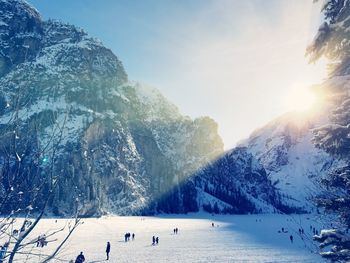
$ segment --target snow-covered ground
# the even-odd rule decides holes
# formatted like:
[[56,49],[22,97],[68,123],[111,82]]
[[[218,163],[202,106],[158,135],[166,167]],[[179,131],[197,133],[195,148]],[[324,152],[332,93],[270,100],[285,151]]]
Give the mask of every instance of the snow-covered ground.
[[[107,240],[111,242],[110,262],[237,262],[322,262],[321,258],[315,253],[310,252],[316,248],[310,241],[311,236],[310,225],[319,226],[307,215],[296,215],[292,216],[280,215],[234,215],[227,216],[217,215],[213,216],[206,214],[193,214],[191,215],[171,215],[155,217],[108,217],[84,219],[84,224],[78,228],[61,253],[60,258],[69,260],[74,258],[83,250],[87,262],[105,262],[105,249]],[[65,224],[68,220],[60,219],[43,219],[33,235],[37,236],[45,231],[59,228]],[[135,241],[124,242],[124,236],[126,232],[135,233]],[[35,250],[40,253],[47,253],[53,248],[54,244],[50,242],[47,247]],[[159,245],[151,246],[152,235],[159,236]],[[298,233],[300,226],[305,229],[304,241]],[[289,233],[278,233],[282,226]],[[176,235],[172,232],[176,226],[180,232]],[[290,235],[294,236],[294,242],[290,243]],[[211,226],[214,221],[215,227]],[[57,260],[53,262],[63,262]]]

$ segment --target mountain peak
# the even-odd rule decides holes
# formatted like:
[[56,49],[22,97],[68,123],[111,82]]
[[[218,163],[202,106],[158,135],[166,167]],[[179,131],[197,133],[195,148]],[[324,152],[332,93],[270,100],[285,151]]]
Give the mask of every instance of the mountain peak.
[[24,15],[28,17],[39,19],[41,20],[41,16],[39,12],[31,5],[26,1],[22,0],[0,0],[0,7],[1,5],[0,11],[0,15],[5,13],[20,14]]
[[36,56],[40,48],[43,31],[43,25],[41,17],[38,11],[26,2],[21,0],[0,0],[0,77],[4,75],[17,65],[23,62],[33,60]]

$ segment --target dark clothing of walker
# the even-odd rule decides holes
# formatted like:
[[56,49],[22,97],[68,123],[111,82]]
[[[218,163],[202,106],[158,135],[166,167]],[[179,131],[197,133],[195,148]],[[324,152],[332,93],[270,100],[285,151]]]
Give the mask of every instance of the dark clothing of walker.
[[106,254],[107,258],[106,260],[109,260],[109,255],[111,247],[110,242],[107,242],[106,250]]
[[77,257],[75,261],[75,263],[81,263],[85,262],[85,258],[82,252],[77,256]]

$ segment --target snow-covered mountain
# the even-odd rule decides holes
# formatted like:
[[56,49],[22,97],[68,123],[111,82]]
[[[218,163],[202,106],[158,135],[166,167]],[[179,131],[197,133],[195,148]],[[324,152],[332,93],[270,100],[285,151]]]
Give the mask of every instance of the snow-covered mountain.
[[308,117],[291,114],[281,117],[254,133],[236,148],[224,154],[222,141],[217,132],[217,124],[209,116],[193,119],[182,115],[174,104],[168,100],[156,89],[130,80],[121,62],[114,53],[99,41],[75,26],[51,20],[45,22],[35,9],[23,0],[0,0],[0,172],[0,192],[9,198],[6,210],[13,210],[21,201],[24,206],[36,206],[45,200],[45,192],[39,195],[28,190],[39,184],[47,188],[54,182],[58,181],[54,197],[48,204],[51,212],[55,214],[69,214],[79,206],[85,216],[105,213],[134,214],[162,212],[178,213],[201,210],[232,213],[287,212],[311,210],[313,206],[308,200],[315,190],[314,178],[327,172],[338,163],[335,159],[312,145],[312,129],[324,121],[321,114]]
[[308,113],[301,113],[295,112],[286,114],[274,120],[263,127],[255,131],[248,139],[241,142],[240,147],[244,146],[261,164],[264,168],[268,176],[281,195],[284,203],[289,206],[296,207],[306,211],[311,211],[315,209],[313,198],[320,193],[320,180],[326,176],[331,171],[342,165],[341,161],[315,146],[314,141],[314,129],[326,124],[328,120],[329,106],[325,103],[322,108]]
[[[179,213],[203,209],[216,212],[224,211],[238,213],[275,211],[278,197],[262,166],[244,148],[231,152],[228,158],[220,159],[212,164],[223,152],[223,143],[217,132],[217,124],[208,117],[194,119],[181,115],[176,106],[170,102],[157,90],[139,83],[130,81],[120,60],[98,40],[91,37],[84,31],[74,26],[55,21],[44,21],[35,9],[22,0],[0,0],[0,161],[1,167],[0,190],[6,198],[5,210],[10,211],[19,207],[36,207],[45,202],[51,185],[58,182],[54,196],[48,203],[49,210],[55,214],[67,214],[79,207],[85,216],[95,215],[103,213],[132,214],[163,212]],[[38,184],[44,190],[37,193]],[[215,164],[222,168],[216,169]]]
[[[54,199],[50,201],[49,208],[56,214],[70,213],[77,206],[82,207],[82,214],[89,215],[111,212],[122,214],[157,211],[157,206],[150,204],[199,167],[222,152],[223,144],[217,133],[217,125],[212,119],[205,117],[193,120],[180,114],[176,106],[170,102],[157,90],[138,83],[129,81],[122,64],[116,56],[98,40],[91,37],[84,31],[74,26],[55,21],[43,21],[39,13],[25,1],[17,0],[0,0],[0,76],[1,184],[1,190],[6,193],[25,193],[35,182],[33,170],[39,171],[42,177],[52,181],[59,180]],[[28,202],[33,196],[18,200],[18,195],[12,195],[15,206],[19,201]],[[178,201],[178,211],[187,210]],[[7,210],[13,209],[12,201],[8,201]],[[8,176],[15,174],[16,178],[11,181]]]
[[281,200],[281,196],[272,184],[267,175],[266,171],[258,159],[251,154],[246,147],[237,147],[223,155],[214,162],[199,171],[194,178],[194,182],[198,193],[198,202],[204,210],[211,212],[238,213],[258,213],[289,212],[293,212],[293,206],[287,207]]

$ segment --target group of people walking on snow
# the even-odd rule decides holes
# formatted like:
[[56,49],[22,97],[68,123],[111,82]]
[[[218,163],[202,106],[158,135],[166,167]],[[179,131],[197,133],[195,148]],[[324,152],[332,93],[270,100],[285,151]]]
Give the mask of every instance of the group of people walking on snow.
[[[81,253],[79,254],[74,262],[75,263],[81,263],[85,262],[85,257],[82,251]],[[133,241],[135,238],[135,233],[130,234],[129,232],[127,233],[125,233],[124,238],[125,242],[126,242],[130,241],[130,237],[131,237]],[[109,260],[109,256],[111,251],[111,245],[109,241],[107,243],[105,253],[106,251],[106,260]],[[159,244],[159,237],[153,236],[152,236],[152,244],[153,246]],[[179,229],[177,227],[173,229],[174,234],[178,234]],[[70,263],[73,263],[73,261],[70,261]],[[2,263],[1,260],[0,263]]]
[[[310,226],[310,230],[314,235],[318,235],[318,230],[314,227],[311,225]],[[299,227],[298,232],[302,239],[303,239],[303,235],[305,234],[304,228],[300,228]],[[278,230],[278,233],[288,233],[288,230],[283,227],[282,226],[281,230]],[[289,238],[291,243],[293,243],[294,239],[293,235],[290,235]]]
[[311,225],[310,226],[310,231],[312,231],[314,235],[318,235],[318,230],[314,227]]
[[159,237],[157,237],[153,236],[152,239],[152,245],[158,245],[159,241]]
[[44,234],[39,236],[38,235],[37,241],[37,245],[35,246],[39,247],[42,247],[47,246],[48,243],[46,239],[46,235]]
[[131,236],[133,241],[135,237],[135,236],[134,232],[132,235],[128,232],[129,233],[125,233],[124,237],[125,241],[126,242],[130,241],[130,238]]

